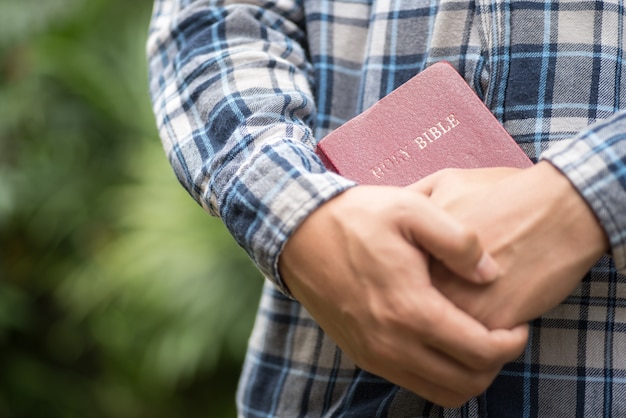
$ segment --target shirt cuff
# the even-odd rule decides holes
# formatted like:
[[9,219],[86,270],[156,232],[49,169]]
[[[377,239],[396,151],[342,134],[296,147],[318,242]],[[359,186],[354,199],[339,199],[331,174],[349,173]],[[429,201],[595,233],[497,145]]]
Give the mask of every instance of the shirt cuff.
[[338,194],[356,185],[353,181],[326,170],[308,145],[289,140],[285,140],[263,147],[248,165],[242,167],[225,190],[223,201],[219,203],[220,216],[236,240],[247,252],[266,278],[274,282],[283,293],[292,297],[278,270],[278,259],[287,241],[305,218],[322,204]]
[[566,175],[592,209],[608,237],[616,267],[620,272],[626,272],[626,112],[619,112],[609,119],[593,124],[572,139],[558,143],[542,154],[541,159],[549,161]]

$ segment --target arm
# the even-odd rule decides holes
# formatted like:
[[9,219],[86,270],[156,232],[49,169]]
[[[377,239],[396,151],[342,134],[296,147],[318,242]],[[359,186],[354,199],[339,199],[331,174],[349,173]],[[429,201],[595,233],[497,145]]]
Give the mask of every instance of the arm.
[[624,248],[626,225],[626,215],[623,210],[626,199],[625,174],[622,163],[625,151],[623,132],[626,132],[625,113],[621,113],[606,121],[593,125],[572,140],[553,147],[542,157],[546,160],[527,170],[515,171],[498,169],[461,172],[440,173],[412,187],[427,193],[462,219],[480,230],[481,240],[494,255],[502,270],[502,279],[487,288],[486,292],[445,275],[440,265],[433,266],[439,287],[460,306],[477,316],[489,326],[507,326],[534,318],[565,299],[587,271],[601,255],[610,249],[618,269],[625,271]]
[[[354,183],[325,170],[313,152],[314,140],[309,126],[315,110],[309,85],[311,74],[303,47],[302,12],[299,2],[285,1],[274,3],[198,1],[183,7],[177,2],[156,1],[148,48],[153,102],[164,147],[179,178],[191,195],[212,214],[220,216],[240,245],[248,252],[264,274],[286,293],[297,297],[328,333],[362,366],[441,403],[458,403],[486,388],[504,362],[516,356],[525,345],[525,329],[491,332],[459,310],[454,317],[463,320],[466,339],[459,341],[459,325],[449,320],[451,328],[433,326],[437,313],[448,314],[449,308],[421,302],[437,293],[426,284],[425,254],[417,248],[421,241],[435,235],[424,231],[424,225],[436,227],[434,220],[426,218],[412,228],[404,227],[408,213],[427,210],[458,232],[427,243],[426,248],[448,262],[452,269],[476,281],[493,276],[474,235],[466,233],[441,210],[437,210],[425,199],[416,199],[399,188],[374,189],[354,187]],[[390,254],[401,253],[401,260],[421,271],[403,268],[399,289],[407,291],[406,308],[397,310],[389,292],[377,296],[373,289],[387,281],[387,291],[395,286],[396,263]],[[418,349],[409,359],[390,352],[407,353],[422,339],[437,362],[424,361]],[[386,321],[378,321],[374,335],[369,319],[381,314]],[[373,273],[351,269],[367,262]],[[411,327],[397,326],[385,330],[384,324],[418,324]],[[381,237],[387,248],[383,252],[374,237]],[[407,281],[419,278],[422,282],[407,288]],[[339,315],[352,307],[361,309],[346,316]],[[472,341],[470,350],[457,345]],[[366,304],[361,297],[367,293],[372,298]],[[382,199],[389,203],[382,206],[372,205]],[[377,339],[385,345],[366,345]],[[438,384],[424,384],[443,376]],[[347,252],[349,243],[357,251]]]
[[458,305],[491,328],[508,327],[533,319],[556,305],[568,296],[587,271],[606,250],[606,238],[593,213],[568,180],[548,162],[542,162],[526,170],[493,169],[443,172],[428,179],[420,188],[430,183],[425,191],[437,202],[443,205],[461,220],[480,230],[480,239],[496,259],[501,270],[501,277],[495,282],[482,288],[457,279],[447,273],[441,264],[434,263],[432,267],[433,281],[441,291]]
[[350,181],[326,171],[312,152],[314,141],[309,125],[315,112],[314,101],[310,90],[311,68],[301,43],[304,38],[302,9],[297,1],[269,3],[258,1],[214,1],[155,1],[148,45],[150,83],[153,105],[163,145],[178,178],[193,198],[209,212],[221,218],[236,240],[248,253],[263,273],[286,292],[277,268],[279,253],[296,226],[320,204],[353,185]]
[[592,210],[603,229],[608,240],[609,248],[617,269],[622,273],[626,273],[626,115],[626,111],[621,111],[610,118],[590,126],[573,140],[565,142],[548,150],[542,158],[549,161],[567,177]]

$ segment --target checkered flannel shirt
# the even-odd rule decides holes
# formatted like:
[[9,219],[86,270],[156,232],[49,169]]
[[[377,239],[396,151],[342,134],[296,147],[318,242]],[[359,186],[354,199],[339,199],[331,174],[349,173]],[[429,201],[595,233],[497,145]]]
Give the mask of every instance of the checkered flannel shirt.
[[[156,0],[149,36],[148,51],[153,106],[165,151],[181,183],[208,212],[220,217],[267,278],[236,399],[242,417],[275,417],[319,416],[579,417],[626,416],[626,238],[626,112],[626,84],[622,83],[625,33],[623,0],[608,1],[464,0],[271,0],[222,1]],[[334,345],[299,304],[285,295],[276,261],[287,238],[313,209],[354,183],[326,171],[312,151],[316,141],[431,64],[442,59],[452,63],[532,159],[546,158],[566,174],[588,201],[609,236],[613,256],[602,258],[565,302],[532,323],[529,345],[521,357],[506,366],[487,392],[458,409],[443,409],[358,368]]]

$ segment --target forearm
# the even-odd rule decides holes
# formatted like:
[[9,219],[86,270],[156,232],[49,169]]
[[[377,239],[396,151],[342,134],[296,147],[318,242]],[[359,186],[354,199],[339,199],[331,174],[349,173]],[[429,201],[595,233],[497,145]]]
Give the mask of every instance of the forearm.
[[593,211],[608,237],[611,252],[616,266],[622,273],[626,272],[626,123],[626,112],[622,111],[610,118],[590,126],[573,139],[556,145],[543,154],[542,158],[548,160],[566,175]]
[[212,214],[220,216],[240,245],[244,247],[265,274],[278,281],[277,258],[285,241],[302,219],[323,202],[353,184],[326,171],[312,151],[315,142],[309,124],[316,108],[309,88],[310,68],[300,42],[303,38],[301,11],[297,3],[281,2],[282,8],[265,4],[207,1],[199,1],[183,6],[176,2],[156,1],[148,45],[150,84],[154,110],[165,150],[179,179],[196,201]]

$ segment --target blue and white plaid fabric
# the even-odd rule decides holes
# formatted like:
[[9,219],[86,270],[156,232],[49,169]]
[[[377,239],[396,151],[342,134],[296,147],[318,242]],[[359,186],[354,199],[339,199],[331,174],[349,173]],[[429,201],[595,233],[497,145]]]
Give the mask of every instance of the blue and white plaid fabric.
[[[241,416],[258,417],[337,416],[448,417],[626,417],[626,260],[626,111],[626,85],[624,81],[624,0],[607,1],[399,0],[273,0],[222,1],[156,0],[148,45],[153,105],[165,150],[182,184],[205,209],[220,217],[267,278],[237,397]],[[277,258],[287,238],[312,209],[354,184],[325,170],[312,151],[316,141],[429,65],[441,59],[452,63],[532,159],[547,158],[567,175],[586,198],[610,237],[612,257],[603,257],[566,301],[532,323],[529,346],[520,358],[506,366],[489,390],[460,409],[442,409],[357,367],[341,353],[298,303],[289,298],[277,272]]]

